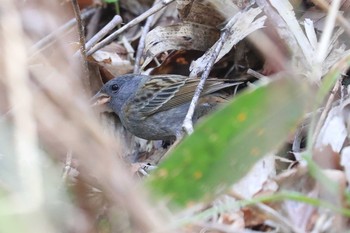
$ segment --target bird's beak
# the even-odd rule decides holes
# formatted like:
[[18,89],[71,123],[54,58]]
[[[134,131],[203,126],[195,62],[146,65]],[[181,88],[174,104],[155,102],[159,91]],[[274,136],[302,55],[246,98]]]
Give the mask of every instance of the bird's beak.
[[90,101],[92,106],[99,106],[104,105],[110,101],[111,97],[107,94],[102,92],[98,92],[95,96],[92,97]]

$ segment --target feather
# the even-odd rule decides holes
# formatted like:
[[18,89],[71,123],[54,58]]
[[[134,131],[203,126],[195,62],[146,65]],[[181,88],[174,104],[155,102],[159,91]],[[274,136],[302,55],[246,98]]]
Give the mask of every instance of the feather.
[[[147,116],[176,107],[191,101],[200,80],[198,79],[191,79],[186,76],[176,75],[159,75],[157,76],[153,76],[141,87],[139,92],[135,95],[134,103],[136,103],[140,113],[145,116]],[[228,80],[222,80],[214,78],[207,78],[203,91],[201,95],[202,96],[212,93],[227,87],[238,85],[243,82],[233,82],[229,79],[230,83],[227,82]],[[146,94],[151,93],[153,94]]]

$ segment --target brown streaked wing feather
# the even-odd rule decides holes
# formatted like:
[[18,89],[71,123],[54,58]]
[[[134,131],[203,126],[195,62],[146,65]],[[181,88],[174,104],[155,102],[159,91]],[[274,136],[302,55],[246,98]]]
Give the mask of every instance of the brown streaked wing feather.
[[139,112],[146,116],[156,113],[159,109],[173,97],[185,83],[185,81],[189,77],[178,75],[160,75],[158,76],[154,76],[144,84],[143,88],[140,89],[139,93],[136,94],[134,102],[140,103],[137,106]]
[[[191,101],[192,98],[199,82],[199,79],[190,79],[186,76],[176,75],[157,75],[159,76],[154,76],[144,84],[143,88],[136,94],[134,99],[135,109],[144,116],[148,116],[158,112],[164,111],[178,106]],[[237,85],[240,83],[226,83],[223,80],[212,78],[207,79],[207,80],[202,93],[201,96],[212,93],[221,89],[231,86]]]
[[[176,92],[174,96],[165,103],[163,104],[161,108],[159,108],[157,112],[160,111],[164,111],[183,104],[191,101],[193,97],[195,91],[200,80],[198,79],[187,79],[185,85],[181,86],[178,92]],[[224,88],[237,85],[241,83],[241,82],[226,83],[220,79],[210,78],[211,79],[207,79],[203,90],[201,94],[201,96],[202,96],[215,92]]]

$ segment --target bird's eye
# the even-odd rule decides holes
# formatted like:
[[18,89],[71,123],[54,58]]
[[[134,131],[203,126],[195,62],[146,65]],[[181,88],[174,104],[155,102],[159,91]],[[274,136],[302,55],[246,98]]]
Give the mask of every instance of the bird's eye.
[[111,86],[112,91],[114,92],[119,90],[119,85],[115,84]]

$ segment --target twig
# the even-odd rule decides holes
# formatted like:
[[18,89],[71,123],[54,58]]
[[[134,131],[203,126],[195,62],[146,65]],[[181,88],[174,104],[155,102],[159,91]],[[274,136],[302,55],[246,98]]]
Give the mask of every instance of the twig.
[[70,171],[71,171],[72,167],[71,168],[72,164],[72,153],[73,155],[72,151],[68,151],[66,156],[66,160],[64,169],[62,177],[62,180],[65,182],[66,181]]
[[[264,11],[266,16],[270,19],[269,22],[273,25],[276,30],[278,34],[286,44],[288,48],[298,48],[298,50],[293,49],[293,54],[300,55],[297,57],[302,57],[300,49],[298,45],[295,37],[293,36],[285,22],[282,18],[277,12],[275,8],[270,4],[268,0],[256,0],[256,4]],[[286,56],[276,44],[264,33],[256,32],[257,36],[251,36],[250,40],[265,57],[271,60],[274,65],[280,70],[285,70],[287,62]]]
[[204,87],[205,82],[222,48],[225,41],[230,34],[230,28],[235,24],[238,19],[237,17],[233,17],[227,24],[224,29],[223,29],[220,37],[216,44],[216,46],[212,53],[211,55],[210,53],[210,59],[209,59],[207,64],[204,69],[204,71],[201,76],[201,78],[191,102],[187,113],[183,123],[182,127],[187,134],[191,134],[193,131],[193,126],[192,119],[196,105],[197,105],[200,95]]
[[84,88],[87,93],[90,88],[90,79],[89,81],[87,58],[85,44],[85,38],[84,27],[79,6],[77,0],[71,0],[77,23],[79,35],[80,49],[80,51],[83,61],[82,60],[84,72],[88,75],[84,75],[85,77],[83,80],[83,82]]
[[87,51],[89,50],[99,41],[111,31],[118,25],[122,23],[122,19],[119,15],[115,15],[111,21],[106,25],[95,35],[87,42],[85,46]]
[[78,23],[78,28],[80,47],[80,51],[82,56],[86,61],[86,56],[85,41],[85,37],[83,21],[82,21],[80,9],[78,4],[77,0],[71,0],[71,1],[75,15],[77,23]]
[[102,10],[100,7],[99,9],[97,9],[93,16],[91,18],[87,26],[86,27],[86,32],[87,30],[86,36],[86,40],[89,40],[96,34],[98,27],[99,22],[101,18]]
[[[315,55],[315,63],[320,65],[319,66],[321,67],[315,67],[321,69],[324,61],[328,54],[328,47],[329,49],[331,39],[335,24],[336,18],[338,14],[339,10],[340,0],[334,0],[331,7],[328,12],[326,19],[325,27],[324,27],[322,35],[318,44],[317,50]],[[319,70],[317,73],[320,72]]]
[[[292,147],[292,151],[295,155],[295,153],[300,153],[301,151],[302,134],[303,126],[300,126],[296,131],[295,133],[293,142]],[[298,157],[297,160],[299,160]]]
[[[33,56],[39,52],[46,48],[51,44],[60,36],[66,31],[67,31],[74,26],[77,22],[75,18],[70,20],[66,23],[53,32],[49,34],[40,40],[31,47],[29,51],[30,51],[31,56]],[[83,10],[81,14],[81,18],[84,20],[92,16],[92,15],[96,10],[96,8],[92,8],[87,10]]]
[[[339,14],[337,14],[336,19],[337,21],[343,28],[348,35],[349,37],[350,35],[350,25],[348,21],[343,15]],[[330,7],[328,3],[324,0],[312,0],[312,2],[321,8],[326,11],[329,11],[330,9]]]
[[87,50],[87,55],[90,55],[110,43],[120,34],[126,30],[136,25],[144,20],[148,17],[155,13],[174,1],[175,0],[162,0],[157,4],[152,7],[148,10],[136,18],[132,20],[128,23],[116,31],[100,42],[93,47],[88,51]]
[[[121,23],[122,23],[122,19],[119,15],[115,15],[112,20],[108,23],[96,34],[85,44],[85,51],[87,51],[90,49],[99,41],[111,31],[118,25]],[[75,56],[77,56],[79,52],[78,50],[74,55]]]
[[281,37],[288,42],[288,44],[293,52],[293,57],[301,56],[300,62],[306,70],[310,67],[313,61],[314,57],[314,52],[309,48],[312,48],[310,42],[306,36],[297,19],[293,11],[293,7],[289,1],[269,0],[269,3],[265,6],[271,5],[269,9],[274,16],[271,20],[271,22],[276,23],[279,21],[282,21],[275,25],[277,26],[276,28]]
[[126,50],[127,53],[130,60],[133,60],[135,51],[133,47],[131,45],[129,40],[124,36],[123,35],[121,41],[123,45]]
[[328,113],[330,110],[332,106],[333,100],[334,102],[335,95],[339,89],[341,85],[341,79],[338,79],[332,90],[330,95],[319,119],[316,126],[313,137],[311,138],[315,139],[313,141],[314,146],[315,144],[318,136],[325,121]]
[[256,78],[259,79],[264,79],[269,78],[249,68],[247,71],[247,74],[251,75]]
[[144,50],[145,44],[145,40],[146,36],[149,31],[154,18],[154,15],[151,15],[147,20],[143,28],[142,33],[140,38],[139,43],[137,50],[135,61],[134,69],[134,73],[136,74],[140,72],[140,61]]

